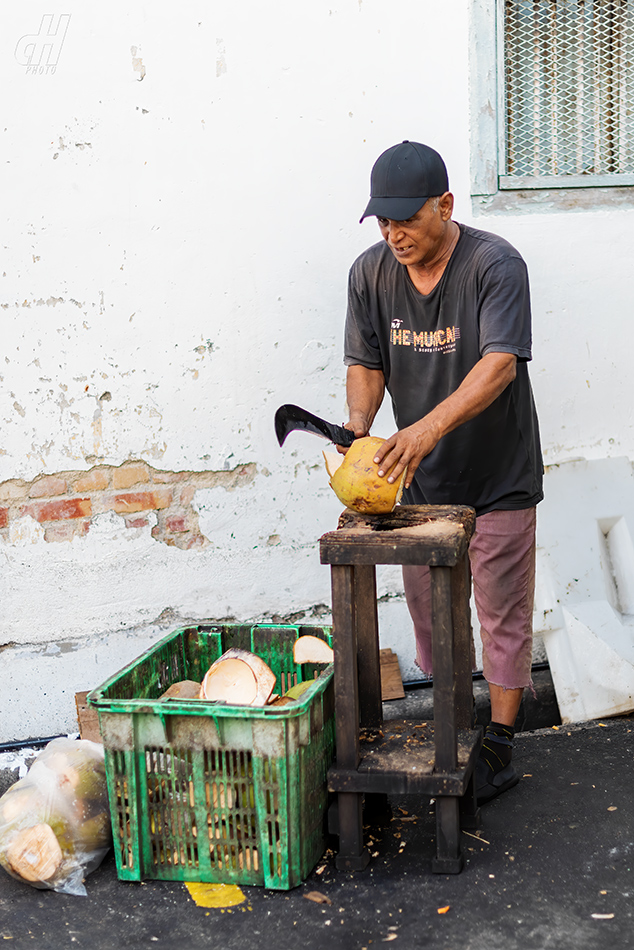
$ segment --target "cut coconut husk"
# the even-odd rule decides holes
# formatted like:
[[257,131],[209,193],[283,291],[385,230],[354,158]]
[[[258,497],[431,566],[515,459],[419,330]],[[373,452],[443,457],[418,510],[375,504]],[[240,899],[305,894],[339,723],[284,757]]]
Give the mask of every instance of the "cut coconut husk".
[[87,740],[71,740],[60,738],[51,741],[29,770],[29,778],[42,789],[48,789],[51,794],[60,792],[71,797],[85,799],[102,798],[105,785],[105,766],[103,745]]
[[159,698],[160,700],[175,699],[200,699],[200,683],[194,681],[186,680],[173,683]]
[[379,467],[373,460],[377,450],[385,441],[377,437],[364,437],[356,440],[347,451],[341,463],[331,475],[328,460],[326,466],[330,476],[330,484],[339,500],[347,507],[358,512],[378,514],[391,512],[401,499],[405,477],[405,470],[394,483],[388,482],[387,476],[378,478]]
[[6,849],[6,857],[8,865],[11,871],[23,879],[30,882],[46,882],[53,877],[62,863],[63,857],[56,835],[48,824],[42,823],[18,832]]
[[7,790],[0,800],[0,824],[9,824],[15,821],[25,814],[44,814],[46,807],[46,797],[35,786],[26,784],[23,779]]
[[49,743],[23,778],[0,798],[0,864],[12,875],[38,888],[50,888],[66,894],[86,894],[83,879],[98,865],[108,849],[111,840],[103,745],[87,740],[73,740],[59,737]]
[[323,640],[310,634],[299,638],[294,642],[293,653],[294,662],[299,665],[307,663],[323,663],[328,664],[334,661],[334,653],[330,646]]
[[266,706],[275,686],[276,677],[264,660],[252,653],[235,648],[225,652],[210,668],[203,680],[200,689],[200,698],[210,701],[223,702],[232,705]]
[[291,700],[299,700],[305,692],[316,682],[312,679],[294,685],[284,694],[284,698],[288,698]]
[[322,451],[327,472],[331,479],[342,463],[345,456],[339,453]]

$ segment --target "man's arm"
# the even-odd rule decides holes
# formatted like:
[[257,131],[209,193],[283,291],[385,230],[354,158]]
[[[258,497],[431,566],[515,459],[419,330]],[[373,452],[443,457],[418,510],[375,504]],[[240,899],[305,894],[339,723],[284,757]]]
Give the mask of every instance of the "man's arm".
[[379,465],[379,477],[389,472],[388,481],[393,482],[399,478],[403,470],[407,469],[405,488],[410,486],[417,468],[423,458],[430,453],[442,437],[481,413],[498,397],[516,377],[516,355],[507,353],[491,352],[482,357],[465,378],[457,390],[416,423],[395,433],[380,446],[374,459]]
[[383,399],[385,388],[385,380],[383,372],[379,370],[369,369],[361,365],[357,364],[348,366],[346,382],[347,400],[349,411],[349,422],[345,424],[345,428],[352,430],[357,438],[367,435]]

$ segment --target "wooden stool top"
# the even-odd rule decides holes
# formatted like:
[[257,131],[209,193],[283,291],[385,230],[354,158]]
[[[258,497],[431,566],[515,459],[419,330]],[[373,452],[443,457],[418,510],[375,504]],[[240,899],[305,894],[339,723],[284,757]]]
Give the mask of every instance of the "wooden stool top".
[[410,564],[454,567],[465,553],[475,527],[475,509],[465,506],[418,505],[403,505],[395,508],[392,513],[380,515],[362,514],[346,508],[340,517],[337,530],[324,534],[320,540],[320,563],[340,565],[365,564]]

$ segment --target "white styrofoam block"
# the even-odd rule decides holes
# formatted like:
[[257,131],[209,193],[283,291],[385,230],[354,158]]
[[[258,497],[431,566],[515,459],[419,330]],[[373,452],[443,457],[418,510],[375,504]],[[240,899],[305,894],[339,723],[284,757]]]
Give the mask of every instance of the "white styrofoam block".
[[551,667],[563,722],[569,722],[627,713],[634,709],[634,623],[624,623],[620,614],[606,601],[584,604],[564,610],[566,625],[565,631],[549,635],[546,642],[550,643],[550,637],[559,638],[561,642],[553,653]]
[[538,574],[536,606],[563,721],[569,722],[620,714],[634,710],[634,468],[628,458],[588,461],[575,461],[547,468],[545,480],[545,499],[538,509]]

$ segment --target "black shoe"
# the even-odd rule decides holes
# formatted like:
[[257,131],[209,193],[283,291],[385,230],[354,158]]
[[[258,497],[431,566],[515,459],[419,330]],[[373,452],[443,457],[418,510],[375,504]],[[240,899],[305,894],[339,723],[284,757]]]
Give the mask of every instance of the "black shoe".
[[519,783],[520,777],[511,763],[495,774],[483,759],[479,759],[476,764],[475,774],[477,805],[481,806]]

